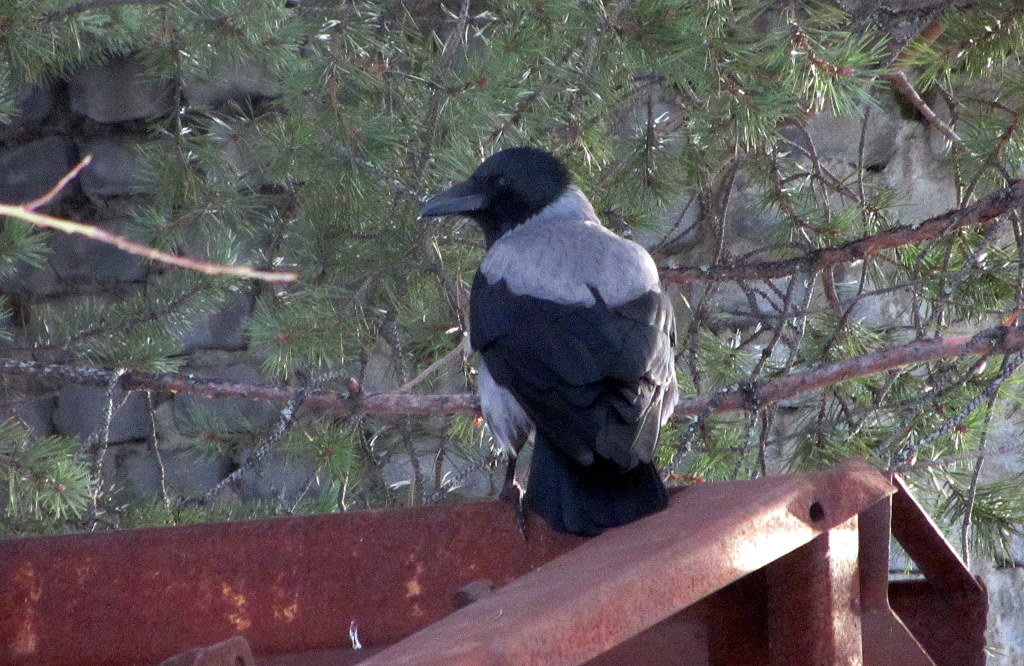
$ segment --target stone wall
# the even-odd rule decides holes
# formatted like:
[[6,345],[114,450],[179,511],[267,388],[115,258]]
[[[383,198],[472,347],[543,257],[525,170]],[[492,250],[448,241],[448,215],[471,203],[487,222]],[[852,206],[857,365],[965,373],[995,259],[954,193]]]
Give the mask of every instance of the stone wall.
[[[21,87],[17,113],[11,123],[0,127],[0,201],[25,202],[43,194],[86,153],[93,161],[61,195],[51,212],[91,223],[116,234],[124,230],[129,220],[128,209],[152,196],[154,184],[141,168],[139,151],[155,142],[149,120],[173,112],[173,88],[146,75],[141,61],[124,56],[74,74],[70,79]],[[191,454],[190,430],[200,414],[212,412],[231,428],[264,426],[277,415],[273,405],[238,399],[213,399],[191,396],[173,396],[157,406],[152,419],[145,394],[135,393],[120,400],[110,427],[110,445],[104,465],[106,479],[131,493],[154,497],[159,477],[149,438],[155,429],[159,437],[169,493],[188,497],[204,492],[240,462],[229,454],[209,459]],[[43,267],[22,267],[15,275],[0,282],[0,288],[18,307],[26,303],[73,315],[75,305],[85,299],[116,300],[144,288],[147,280],[156,279],[145,261],[116,248],[78,236],[53,233],[49,241],[51,252]],[[243,381],[260,380],[259,361],[248,351],[242,328],[252,309],[253,293],[240,289],[217,313],[196,319],[180,341],[189,358],[183,370],[199,377]],[[43,434],[55,433],[88,438],[103,422],[107,401],[105,389],[69,385],[52,394],[6,406]],[[212,111],[232,102],[255,101],[277,94],[274,80],[248,67],[223,72],[221,79],[185,81],[184,94],[188,105]],[[250,499],[291,492],[289,485],[306,482],[277,462],[282,471],[257,489],[245,489],[241,495]],[[0,346],[17,348],[21,341],[18,336]]]

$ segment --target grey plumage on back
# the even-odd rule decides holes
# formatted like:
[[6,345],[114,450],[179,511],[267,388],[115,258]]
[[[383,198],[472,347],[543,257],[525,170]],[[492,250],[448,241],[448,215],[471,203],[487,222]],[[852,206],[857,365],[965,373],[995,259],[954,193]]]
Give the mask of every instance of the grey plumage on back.
[[660,291],[657,269],[649,254],[640,245],[616,235],[601,225],[590,203],[579,189],[572,185],[562,196],[539,213],[505,235],[492,246],[484,258],[481,271],[491,285],[503,279],[509,290],[518,295],[528,295],[558,303],[592,305],[596,302],[590,288],[596,289],[607,305],[614,307],[630,301],[648,291]]

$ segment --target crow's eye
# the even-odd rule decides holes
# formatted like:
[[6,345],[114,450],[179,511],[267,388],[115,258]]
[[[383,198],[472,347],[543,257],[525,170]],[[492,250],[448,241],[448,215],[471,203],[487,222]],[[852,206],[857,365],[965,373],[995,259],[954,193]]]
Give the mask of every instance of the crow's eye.
[[504,176],[498,176],[494,183],[496,187],[502,189],[507,188],[509,184],[508,179]]

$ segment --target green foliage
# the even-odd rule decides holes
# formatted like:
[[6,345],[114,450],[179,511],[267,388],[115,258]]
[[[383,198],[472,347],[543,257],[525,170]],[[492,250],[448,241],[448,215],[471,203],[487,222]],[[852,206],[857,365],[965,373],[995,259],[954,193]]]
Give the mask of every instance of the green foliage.
[[[562,156],[611,229],[638,238],[683,232],[664,220],[691,193],[697,225],[675,245],[703,244],[702,264],[794,258],[905,222],[905,196],[873,172],[885,164],[827,163],[802,142],[799,129],[815,114],[856,117],[879,112],[895,47],[884,33],[859,29],[833,3],[780,4],[769,0],[473,3],[462,18],[459,3],[289,3],[278,0],[227,0],[85,7],[72,0],[0,1],[0,123],[14,112],[19,84],[67,79],[82,67],[134,53],[173,94],[172,111],[145,123],[150,138],[138,154],[148,181],[145,192],[122,203],[130,218],[125,235],[159,249],[220,262],[292,267],[302,275],[298,285],[250,285],[154,267],[144,284],[69,302],[7,293],[0,335],[36,358],[165,373],[189,362],[184,343],[196,322],[243,295],[253,297],[243,352],[260,360],[265,378],[300,384],[335,373],[387,392],[446,358],[414,391],[458,391],[473,379],[452,349],[464,335],[466,294],[483,249],[477,230],[468,222],[416,220],[420,201],[500,148],[531,142]],[[690,286],[679,290],[679,378],[684,396],[766,379],[937,334],[989,325],[1019,305],[1021,252],[1011,231],[987,224],[849,264],[813,281],[807,303],[788,279]],[[926,439],[996,380],[998,367],[948,361],[856,378],[752,414],[708,415],[666,427],[657,460],[671,472],[717,480],[754,476],[773,469],[820,468],[856,454],[889,468],[908,450],[921,462],[962,475],[986,435],[985,410],[976,409],[957,429]],[[278,446],[298,461],[313,462],[309,493],[256,505],[219,501],[204,507],[162,501],[109,509],[122,527],[424,501],[491,459],[492,438],[468,416],[429,420],[333,419],[299,410]],[[961,206],[998,187],[1024,163],[1024,136],[1017,127],[1024,106],[1023,31],[1012,0],[985,0],[947,12],[942,38],[913,40],[898,60],[912,82],[963,139],[948,159],[957,181],[950,194]],[[34,437],[14,421],[0,426],[0,471],[6,472],[10,498],[0,512],[7,534],[80,527],[91,478],[73,441]],[[198,408],[174,416],[190,453],[208,459],[244,454],[268,440],[270,427]],[[975,493],[973,539],[996,553],[1019,513],[1011,485],[988,484]],[[48,235],[7,219],[0,228],[0,279],[46,263]],[[208,108],[188,98],[185,84],[228,77],[249,67],[267,90]],[[733,241],[745,217],[778,221],[749,257]],[[940,477],[950,524],[967,509],[963,477]],[[717,307],[728,291],[741,292],[752,313]],[[63,205],[88,220],[99,208],[81,197]],[[386,476],[403,464],[412,471],[403,481]],[[1019,392],[1003,389],[999,401],[1019,400]]]
[[45,241],[47,234],[36,231],[34,227],[19,220],[5,219],[0,230],[0,278],[12,276],[21,266],[39,267],[45,261],[46,251]]
[[[1024,497],[1019,493],[1024,476],[1016,474],[988,483],[977,484],[971,505],[971,526],[970,538],[973,549],[998,562],[1012,562],[1014,558],[1011,543],[1012,537],[1024,535]],[[944,488],[945,500],[939,508],[939,519],[948,523],[951,528],[959,528],[970,501],[971,473],[950,474]]]
[[3,481],[4,491],[0,501],[0,534],[8,535],[18,533],[28,526],[41,524],[50,525],[83,519],[90,494],[90,478],[88,466],[78,450],[78,444],[71,439],[59,437],[35,437],[20,421],[8,419],[0,423],[0,477]]

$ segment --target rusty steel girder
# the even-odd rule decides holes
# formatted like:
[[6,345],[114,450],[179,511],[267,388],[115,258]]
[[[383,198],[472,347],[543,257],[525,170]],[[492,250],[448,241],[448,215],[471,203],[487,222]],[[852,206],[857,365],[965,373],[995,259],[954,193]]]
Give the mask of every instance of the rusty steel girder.
[[[851,461],[831,471],[728,483],[699,483],[674,492],[667,510],[589,540],[554,533],[533,518],[523,539],[509,504],[493,502],[0,541],[0,662],[19,664],[151,664],[193,648],[243,635],[261,665],[364,663],[667,664],[819,663],[912,664],[983,664],[985,593],[897,479],[891,483],[863,462]],[[909,589],[888,582],[890,495],[893,530],[927,578]],[[198,666],[204,651],[189,653]]]

